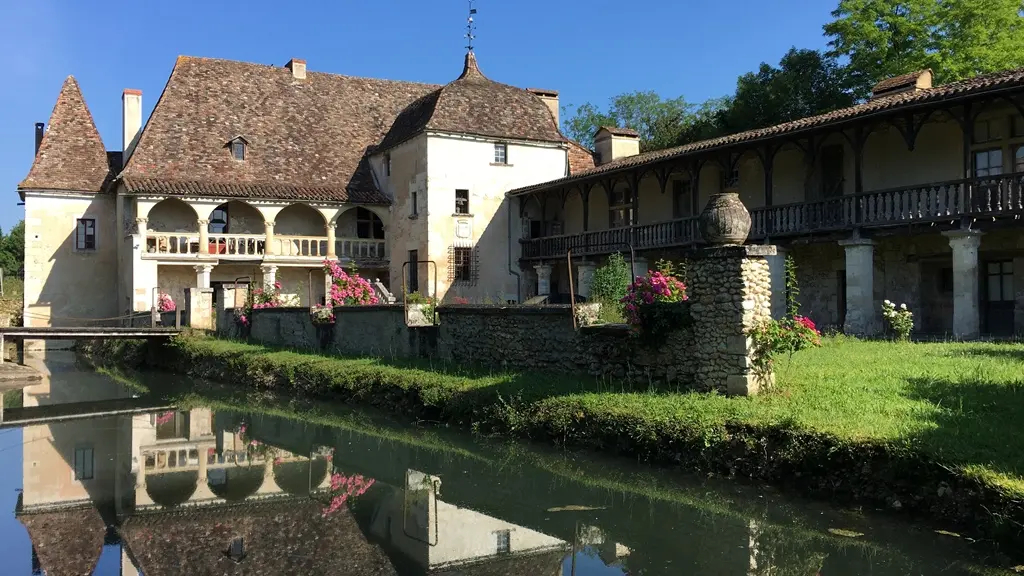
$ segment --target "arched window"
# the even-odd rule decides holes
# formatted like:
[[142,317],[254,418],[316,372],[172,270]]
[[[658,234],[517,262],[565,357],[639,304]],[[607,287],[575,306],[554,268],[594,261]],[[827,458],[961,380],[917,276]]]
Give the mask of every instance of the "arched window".
[[208,229],[209,233],[219,234],[228,233],[228,208],[227,203],[216,208],[211,214]]
[[372,239],[384,239],[384,226],[382,220],[375,214],[367,209],[360,207],[356,207],[357,235],[359,238]]

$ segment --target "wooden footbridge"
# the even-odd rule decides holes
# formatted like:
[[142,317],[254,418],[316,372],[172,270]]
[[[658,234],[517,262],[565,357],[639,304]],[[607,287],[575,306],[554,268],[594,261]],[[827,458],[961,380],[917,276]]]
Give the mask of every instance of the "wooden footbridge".
[[180,327],[146,327],[142,328],[130,327],[48,327],[0,327],[0,364],[4,363],[2,351],[6,340],[20,341],[29,340],[74,340],[119,338],[120,339],[164,339],[169,338],[180,332]]

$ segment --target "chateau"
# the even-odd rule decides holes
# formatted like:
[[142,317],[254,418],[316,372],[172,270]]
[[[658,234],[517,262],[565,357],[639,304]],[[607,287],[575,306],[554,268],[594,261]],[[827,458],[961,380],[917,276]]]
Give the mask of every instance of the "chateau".
[[534,295],[588,295],[587,278],[609,252],[632,252],[636,274],[660,258],[679,260],[701,242],[696,218],[713,194],[736,191],[752,215],[749,242],[777,244],[782,254],[772,260],[774,311],[785,308],[785,254],[796,262],[803,312],[819,323],[866,335],[879,330],[881,301],[905,302],[914,312],[917,332],[968,338],[1024,333],[1024,70],[1002,71],[936,87],[928,70],[884,80],[864,104],[793,122],[639,155],[638,134],[616,127],[599,129],[592,153],[559,132],[558,92],[511,87],[485,77],[470,51],[460,77],[443,86],[309,72],[301,59],[280,67],[180,56],[149,120],[141,122],[141,93],[124,91],[122,150],[105,150],[75,79],[66,80],[46,130],[37,124],[37,158],[19,189],[26,206],[26,325],[61,325],[149,310],[158,291],[182,302],[185,287],[277,282],[296,306],[317,303],[324,295],[323,259],[338,259],[397,295],[420,294],[482,302],[523,302]]

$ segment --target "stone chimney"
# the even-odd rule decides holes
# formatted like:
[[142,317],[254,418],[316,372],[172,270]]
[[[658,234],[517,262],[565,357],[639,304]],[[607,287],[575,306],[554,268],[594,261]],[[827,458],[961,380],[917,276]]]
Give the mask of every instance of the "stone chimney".
[[640,142],[639,133],[632,129],[606,126],[599,129],[594,138],[597,165],[602,165],[623,158],[638,155]]
[[556,126],[560,126],[559,95],[558,91],[533,88],[527,88],[527,91],[535,95],[543,101],[548,107],[554,118]]
[[933,77],[931,69],[926,69],[886,79],[878,83],[873,87],[870,99],[874,99],[895,94],[910,92],[914,92],[931,89]]
[[306,61],[304,60],[292,58],[286,65],[287,68],[291,70],[293,78],[296,80],[306,80]]
[[133,89],[124,89],[122,97],[123,157],[122,165],[126,164],[136,144],[142,128],[142,91]]
[[37,122],[35,125],[35,145],[34,152],[37,156],[42,142],[45,131],[45,124],[41,122]]

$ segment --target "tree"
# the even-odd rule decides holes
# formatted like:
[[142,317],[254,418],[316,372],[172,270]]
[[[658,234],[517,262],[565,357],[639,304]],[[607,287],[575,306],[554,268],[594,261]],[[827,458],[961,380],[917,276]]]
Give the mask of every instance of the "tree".
[[732,133],[770,126],[854,105],[854,98],[848,87],[847,73],[837,62],[835,58],[814,50],[791,48],[780,61],[778,68],[763,62],[758,71],[739,76],[736,93],[727,106],[717,113],[721,133]]
[[832,15],[836,19],[824,26],[825,35],[829,38],[830,56],[848,58],[848,67],[856,97],[867,97],[874,84],[884,79],[926,68],[932,69],[936,83],[945,83],[984,73],[1024,66],[1024,22],[1022,0],[841,0]]
[[5,276],[22,276],[24,269],[24,221],[21,221],[11,229],[9,233],[5,236],[0,229],[0,269],[2,269]]
[[570,107],[566,107],[565,129],[569,136],[589,148],[593,148],[593,136],[601,126],[614,126],[636,130],[640,135],[640,145],[641,151],[657,150],[675,145],[681,132],[691,117],[690,110],[691,106],[681,97],[664,101],[655,91],[642,92],[638,91],[619,95],[612,98],[607,111],[603,111],[591,103],[584,104],[576,108],[575,113],[569,116]]

